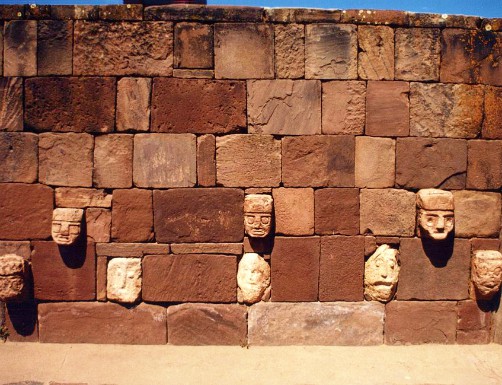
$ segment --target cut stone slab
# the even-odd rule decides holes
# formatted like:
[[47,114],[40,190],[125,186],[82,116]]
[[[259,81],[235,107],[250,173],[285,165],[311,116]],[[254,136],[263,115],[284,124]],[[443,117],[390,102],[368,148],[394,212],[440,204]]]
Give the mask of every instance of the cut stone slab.
[[37,29],[37,72],[38,76],[57,75],[72,75],[73,27],[73,22],[60,20],[44,20],[38,22]]
[[332,235],[336,234],[349,235],[358,235],[360,226],[359,221],[360,212],[359,189],[349,188],[326,188],[315,190],[315,233],[322,235]]
[[96,208],[88,208],[85,215],[86,223],[86,232],[88,239],[94,242],[110,242],[111,223],[112,217],[110,209]]
[[454,192],[455,210],[455,235],[461,237],[499,237],[501,218],[501,199],[500,194],[491,192],[473,191],[464,190]]
[[310,188],[299,188],[295,189],[283,188],[273,189],[274,208],[275,230],[276,234],[295,235],[312,235],[314,232],[314,190]]
[[110,208],[112,204],[112,194],[108,194],[105,190],[80,188],[71,188],[61,187],[55,189],[55,198],[57,207],[81,208],[92,207]]
[[482,140],[473,140],[468,142],[468,155],[467,178],[466,187],[470,189],[483,190],[499,190],[502,186],[502,141],[498,140],[492,140],[488,141]]
[[132,135],[113,134],[109,135],[98,136],[95,138],[94,159],[94,169],[93,176],[94,186],[101,188],[128,188],[132,186],[132,175],[133,139]]
[[304,25],[291,23],[283,25],[279,24],[274,26],[275,38],[274,44],[275,52],[275,64],[276,76],[279,78],[301,78],[304,76],[305,68],[304,64],[305,58],[305,38]]
[[112,218],[112,225],[111,232],[113,240],[119,242],[147,242],[153,240],[154,236],[153,227],[153,214],[152,191],[141,189],[128,189],[126,190],[115,190],[113,195]]
[[33,183],[37,181],[38,173],[38,136],[31,133],[0,132],[0,182],[10,182]]
[[379,188],[393,187],[395,180],[395,171],[396,143],[394,139],[388,138],[381,138],[365,136],[356,136],[355,155],[355,183],[356,187]]
[[150,122],[150,97],[152,80],[148,78],[132,78],[126,77],[119,80],[117,84],[117,100],[116,111],[117,131],[148,131]]
[[220,254],[241,255],[243,248],[242,243],[183,243],[179,244],[171,244],[171,252],[174,254]]
[[[27,260],[30,259],[31,255],[30,242],[28,241],[0,241],[0,255],[15,254],[20,256]],[[1,320],[1,315],[0,318]]]
[[216,140],[215,136],[211,134],[208,134],[197,137],[197,183],[199,186],[210,187],[216,185]]
[[382,80],[394,80],[394,31],[391,27],[385,26],[368,26],[360,25],[357,32],[359,48],[358,59],[358,74],[361,79]]
[[150,254],[168,254],[170,250],[169,244],[145,243],[98,243],[96,246],[96,253],[98,256],[119,257],[139,257]]
[[0,79],[0,131],[23,131],[23,79],[20,77],[4,77]]
[[502,87],[485,87],[484,111],[485,115],[484,116],[482,132],[483,138],[492,139],[502,139]]
[[3,73],[5,77],[16,76],[36,76],[37,72],[37,21],[31,20],[13,20],[5,23],[4,30],[4,53]]
[[199,23],[189,23],[183,22],[175,24],[174,35],[174,68],[207,68],[211,69],[213,66],[213,26]]

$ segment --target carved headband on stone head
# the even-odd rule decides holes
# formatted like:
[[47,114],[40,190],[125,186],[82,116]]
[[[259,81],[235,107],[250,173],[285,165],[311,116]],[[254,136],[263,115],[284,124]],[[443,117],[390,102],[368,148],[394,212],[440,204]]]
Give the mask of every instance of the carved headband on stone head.
[[417,194],[417,207],[420,209],[429,210],[433,210],[454,211],[454,205],[453,194],[450,192],[437,189],[421,189]]
[[244,204],[244,212],[261,213],[271,213],[273,206],[273,199],[271,196],[263,194],[250,194],[245,197]]
[[83,210],[81,209],[69,208],[56,208],[53,212],[53,220],[57,221],[74,222],[81,222],[83,215]]

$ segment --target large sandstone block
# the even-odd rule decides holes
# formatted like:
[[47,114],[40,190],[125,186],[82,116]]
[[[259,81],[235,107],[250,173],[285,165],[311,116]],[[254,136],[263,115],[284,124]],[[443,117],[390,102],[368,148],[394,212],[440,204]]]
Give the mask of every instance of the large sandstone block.
[[13,182],[32,183],[36,182],[38,174],[38,139],[37,135],[29,133],[22,133],[0,132],[0,182]]
[[336,234],[349,235],[355,235],[359,234],[359,189],[349,188],[327,188],[323,189],[319,189],[315,191],[315,233],[322,235],[332,235]]
[[500,194],[489,192],[481,192],[463,190],[454,192],[455,210],[455,235],[461,237],[491,237],[498,236],[500,230],[501,210],[501,199]]
[[197,137],[197,184],[204,187],[215,186],[216,182],[216,140],[215,136],[211,134],[208,134]]
[[275,233],[289,235],[312,235],[314,232],[314,190],[310,188],[298,188],[294,189],[286,188],[273,189],[275,229]]
[[144,345],[165,344],[167,335],[166,312],[165,308],[160,306],[141,304],[133,308],[128,308],[110,302],[106,303],[93,302],[87,303],[73,303],[47,303],[38,305],[38,313],[40,342],[51,343],[84,343],[107,344],[140,344]]
[[115,190],[113,195],[112,218],[112,239],[119,242],[137,242],[150,241],[154,238],[153,227],[152,192],[148,190],[138,189],[130,189],[128,190]]
[[394,139],[388,138],[382,138],[362,136],[356,137],[355,152],[355,184],[357,187],[380,188],[393,187],[395,180],[395,153],[396,143]]
[[361,79],[382,80],[394,80],[394,31],[391,27],[385,26],[368,26],[360,25],[357,31],[359,49],[358,58],[358,74]]
[[305,36],[304,25],[291,23],[283,25],[279,24],[274,26],[275,38],[274,42],[275,54],[275,70],[277,78],[301,78],[304,76],[305,68]]
[[366,105],[366,83],[361,81],[330,81],[322,84],[322,134],[362,134],[364,130]]
[[268,303],[262,302],[250,307],[248,319],[249,324],[248,341],[249,345],[378,345],[383,343],[384,305],[375,302],[371,303],[362,302],[358,303]]
[[172,23],[166,22],[118,22],[112,23],[100,21],[96,22],[76,21],[74,28],[74,44],[73,69],[75,75],[92,75],[109,76],[132,75],[155,76],[172,76],[173,60],[173,31]]
[[21,77],[4,77],[0,79],[0,131],[23,131],[23,81]]
[[3,72],[4,76],[36,76],[37,72],[37,22],[33,20],[13,20],[5,23],[4,30],[4,68]]
[[78,188],[70,188],[60,187],[55,190],[56,207],[82,208],[91,207],[97,207],[110,208],[112,204],[112,194],[108,194],[105,190]]
[[73,21],[53,20],[38,21],[37,38],[38,36],[37,54],[38,76],[53,75],[72,75],[73,27]]
[[117,131],[149,131],[150,119],[150,100],[152,79],[146,78],[134,78],[126,77],[119,80],[117,84],[117,100],[116,109]]
[[174,68],[213,68],[213,26],[199,23],[187,23],[184,22],[175,24],[174,35]]
[[467,178],[466,187],[470,189],[487,190],[494,190],[502,188],[502,141],[496,140],[492,141],[478,140],[468,141],[468,155]]
[[482,131],[483,138],[492,139],[502,139],[502,87],[485,87],[484,112],[484,117]]
[[95,138],[94,157],[94,168],[93,179],[95,187],[104,188],[127,188],[132,186],[132,177],[133,171],[132,167],[133,147],[133,135],[128,135],[115,134],[111,135],[98,136]]
[[176,189],[164,191],[154,191],[153,195],[154,207],[154,215],[156,238],[158,242],[242,242],[244,232],[243,209],[244,193],[239,189],[217,188],[207,188],[205,189]]

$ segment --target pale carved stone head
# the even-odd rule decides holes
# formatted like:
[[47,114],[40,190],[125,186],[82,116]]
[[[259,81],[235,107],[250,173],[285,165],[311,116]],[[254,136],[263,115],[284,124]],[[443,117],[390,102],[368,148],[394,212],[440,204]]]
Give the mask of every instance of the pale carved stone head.
[[81,225],[83,214],[83,210],[74,208],[57,208],[53,211],[52,228],[52,238],[57,244],[66,246],[75,243],[81,232]]
[[261,194],[250,194],[245,197],[244,206],[244,222],[246,234],[252,237],[262,238],[267,236],[270,233],[272,218],[273,198],[269,195]]
[[365,262],[364,289],[364,295],[367,300],[374,300],[382,302],[387,302],[392,299],[396,291],[400,268],[398,260],[398,250],[390,248],[388,245],[380,245],[373,255]]
[[0,301],[7,302],[20,298],[23,294],[25,290],[26,268],[27,262],[20,256],[13,254],[8,254],[6,255],[0,256]]
[[262,300],[268,300],[270,295],[270,267],[266,261],[258,254],[254,253],[245,253],[239,263],[237,276],[238,290],[238,301],[242,303],[246,303],[250,304],[258,302]]
[[107,300],[125,303],[134,303],[139,300],[141,292],[142,280],[142,275],[141,258],[113,258],[108,262],[107,279]]
[[476,290],[476,297],[489,300],[499,291],[502,281],[502,255],[499,251],[491,250],[479,250],[474,252],[471,267],[471,279]]
[[454,228],[454,208],[453,193],[437,189],[423,189],[417,192],[418,223],[419,233],[421,237],[426,237],[435,240],[443,240],[447,238]]

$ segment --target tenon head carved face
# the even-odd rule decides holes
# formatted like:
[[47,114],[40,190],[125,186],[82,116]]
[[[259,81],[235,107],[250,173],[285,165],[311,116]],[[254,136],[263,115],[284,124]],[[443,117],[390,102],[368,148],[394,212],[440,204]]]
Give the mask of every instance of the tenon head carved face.
[[53,211],[52,228],[52,237],[55,242],[60,245],[71,245],[77,240],[81,232],[81,225],[83,214],[83,209],[67,208],[57,208]]
[[397,286],[400,267],[397,259],[398,251],[389,247],[388,245],[381,245],[367,261],[365,265],[364,287],[365,289],[364,293],[367,300],[375,300],[383,302],[387,302],[391,300],[395,293]]
[[420,235],[435,240],[443,240],[447,238],[453,230],[454,226],[454,210],[453,195],[451,192],[435,189],[422,189],[417,194],[418,224]]
[[263,194],[250,194],[245,197],[244,206],[244,222],[246,234],[251,237],[262,238],[267,236],[270,232],[272,221],[272,212],[273,200],[271,196]]
[[490,299],[497,293],[501,286],[502,282],[502,255],[500,252],[493,250],[479,250],[474,252],[472,259],[471,272],[471,279],[477,292],[477,296],[484,299]]

